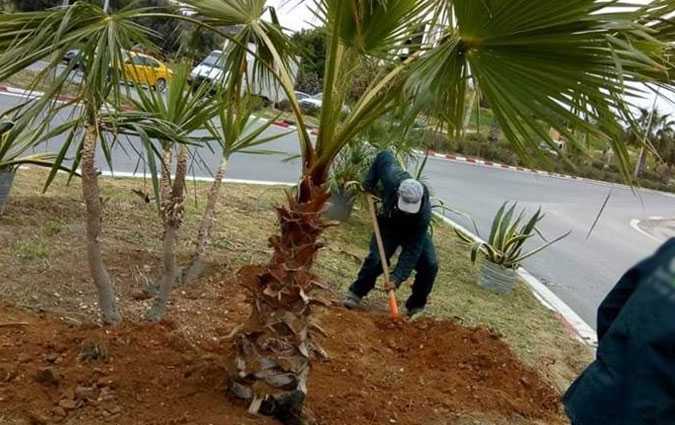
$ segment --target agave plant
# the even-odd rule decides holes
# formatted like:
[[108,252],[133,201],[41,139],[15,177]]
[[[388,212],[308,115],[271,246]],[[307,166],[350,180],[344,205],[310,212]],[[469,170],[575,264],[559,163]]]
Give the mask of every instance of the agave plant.
[[480,253],[487,261],[509,269],[517,269],[525,259],[529,258],[568,236],[571,232],[567,232],[529,251],[524,252],[525,244],[528,240],[537,235],[541,235],[537,227],[545,217],[540,208],[530,217],[526,218],[526,209],[522,209],[516,216],[517,203],[505,202],[498,211],[493,221],[489,238],[487,242],[476,240],[459,228],[455,228],[456,235],[465,242],[471,244],[471,250],[470,257],[472,262],[477,262]]

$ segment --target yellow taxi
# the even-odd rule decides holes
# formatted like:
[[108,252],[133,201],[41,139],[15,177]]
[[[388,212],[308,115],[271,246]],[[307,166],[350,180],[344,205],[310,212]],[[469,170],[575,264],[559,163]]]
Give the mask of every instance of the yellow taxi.
[[126,53],[126,58],[123,69],[124,79],[130,81],[140,84],[144,84],[163,92],[167,86],[167,82],[173,78],[174,73],[170,68],[160,61],[148,55],[138,52],[130,51]]

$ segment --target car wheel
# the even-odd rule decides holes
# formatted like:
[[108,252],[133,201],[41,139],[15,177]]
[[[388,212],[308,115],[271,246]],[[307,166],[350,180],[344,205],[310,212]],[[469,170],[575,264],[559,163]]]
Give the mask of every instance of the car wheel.
[[160,78],[160,79],[157,80],[155,84],[155,89],[160,92],[164,92],[166,90],[167,84],[165,79]]

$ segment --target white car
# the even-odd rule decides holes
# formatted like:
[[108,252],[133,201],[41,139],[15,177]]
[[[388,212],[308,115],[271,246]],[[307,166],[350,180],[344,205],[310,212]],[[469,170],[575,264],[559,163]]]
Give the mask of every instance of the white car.
[[[215,87],[225,81],[225,74],[224,64],[225,58],[222,50],[214,50],[198,65],[191,71],[190,78],[191,85],[198,85],[207,82]],[[261,80],[260,78],[254,78],[254,69],[253,69],[255,58],[251,53],[247,53],[247,60],[248,66],[247,73],[247,77],[244,81],[244,85],[249,81],[254,81],[251,91],[253,94],[259,96],[267,102],[277,104],[288,99],[280,84],[276,80],[272,79]],[[294,80],[297,76],[298,70],[297,64],[293,63],[290,71]],[[249,44],[249,49],[254,52],[256,48],[255,44]],[[243,91],[247,87],[242,87]]]
[[299,102],[298,102],[300,106],[304,112],[310,112],[319,111],[322,106],[322,93],[301,99],[299,97]]

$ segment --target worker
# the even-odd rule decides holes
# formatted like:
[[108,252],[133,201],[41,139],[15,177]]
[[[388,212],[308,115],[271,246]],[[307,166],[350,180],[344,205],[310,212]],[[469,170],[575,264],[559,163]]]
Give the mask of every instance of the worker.
[[656,425],[675,424],[675,238],[671,238],[652,256],[631,269],[623,276],[598,308],[597,331],[599,343],[595,360],[570,387],[564,397],[564,405],[573,425]]
[[[364,190],[381,198],[382,205],[377,218],[382,237],[387,263],[400,246],[401,251],[397,265],[391,275],[390,289],[398,289],[409,277],[414,269],[416,273],[411,295],[406,302],[407,317],[413,318],[423,312],[434,283],[438,270],[437,258],[429,231],[432,214],[428,189],[403,169],[389,150],[378,153],[363,183]],[[370,251],[363,264],[356,280],[349,289],[344,300],[344,306],[350,309],[359,306],[363,298],[374,288],[376,280],[383,272],[375,234],[370,241]]]

